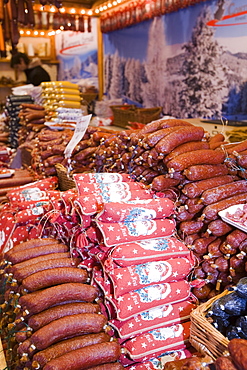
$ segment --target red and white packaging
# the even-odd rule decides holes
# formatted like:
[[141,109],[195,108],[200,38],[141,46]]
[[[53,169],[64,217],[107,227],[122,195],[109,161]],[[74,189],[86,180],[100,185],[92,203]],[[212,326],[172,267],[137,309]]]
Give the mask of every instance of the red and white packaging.
[[106,298],[114,305],[117,316],[117,319],[121,321],[129,319],[134,316],[141,313],[149,310],[152,308],[175,303],[180,302],[189,298],[191,294],[190,291],[190,284],[184,280],[174,282],[151,285],[128,293],[121,296],[116,299],[113,298],[113,296],[107,295]]
[[109,323],[117,332],[120,338],[125,340],[136,337],[136,336],[155,329],[157,328],[169,326],[189,320],[191,311],[198,306],[197,305],[192,298],[177,303],[155,307],[145,312],[143,312],[125,321],[120,321],[116,319],[111,320]]
[[103,210],[104,203],[117,202],[124,202],[133,200],[148,199],[153,199],[153,194],[149,190],[141,189],[129,189],[131,190],[118,191],[118,192],[114,191],[93,193],[81,195],[75,200],[75,204],[79,207],[81,212],[86,215],[93,215]]
[[135,290],[154,284],[169,282],[185,279],[191,271],[194,265],[194,259],[183,258],[179,257],[180,258],[174,258],[164,261],[155,261],[149,262],[142,264],[134,265],[122,268],[116,268],[112,270],[106,270],[109,276],[112,281],[114,288],[114,297],[116,298],[133,290]]
[[104,204],[103,210],[97,216],[97,220],[104,222],[114,222],[135,221],[139,220],[162,219],[171,216],[174,212],[174,203],[170,199],[166,198],[156,198],[154,199],[149,199],[137,201],[131,201],[127,203],[121,202],[113,202]]
[[82,174],[75,174],[74,173],[73,178],[76,183],[77,188],[79,189],[80,185],[80,183],[107,183],[126,182],[130,182],[134,181],[130,174],[110,173],[84,173]]
[[122,245],[117,245],[112,249],[110,258],[117,264],[122,267],[130,266],[134,264],[138,264],[146,262],[165,260],[172,258],[179,257],[193,258],[192,253],[189,249],[185,244],[174,237],[165,237],[163,238],[151,239],[143,240],[131,243],[127,243]]
[[97,225],[102,233],[105,246],[111,247],[115,245],[149,239],[154,238],[159,238],[163,237],[172,236],[174,232],[176,224],[174,220],[166,219],[160,219],[156,220],[145,220],[131,221],[111,223],[107,223],[96,220]]
[[174,350],[172,351],[178,350],[185,349],[189,339],[190,331],[190,321],[187,322],[153,330],[138,336],[123,343],[122,346],[132,360],[139,361],[145,361],[149,358],[156,357],[160,355],[165,351]]

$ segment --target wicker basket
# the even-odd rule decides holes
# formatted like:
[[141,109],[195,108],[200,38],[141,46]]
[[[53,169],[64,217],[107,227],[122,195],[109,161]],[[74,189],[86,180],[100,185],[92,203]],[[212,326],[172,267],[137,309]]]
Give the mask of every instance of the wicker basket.
[[55,165],[56,170],[59,183],[59,188],[61,191],[65,191],[73,188],[76,187],[75,181],[68,176],[67,169],[62,165],[58,163],[58,164]]
[[151,121],[159,119],[162,109],[161,107],[147,108],[138,108],[134,105],[114,105],[109,107],[112,109],[112,110],[114,118],[114,125],[122,127],[126,127],[130,122],[137,122],[145,124],[151,122]]
[[205,303],[199,305],[196,309],[191,312],[190,316],[191,320],[190,337],[190,342],[193,347],[199,352],[205,355],[209,355],[213,360],[220,356],[226,351],[228,351],[228,346],[229,340],[225,337],[217,330],[209,322],[206,317],[207,312],[209,311],[213,303],[218,299],[230,293],[232,293],[226,290],[224,292],[212,298]]

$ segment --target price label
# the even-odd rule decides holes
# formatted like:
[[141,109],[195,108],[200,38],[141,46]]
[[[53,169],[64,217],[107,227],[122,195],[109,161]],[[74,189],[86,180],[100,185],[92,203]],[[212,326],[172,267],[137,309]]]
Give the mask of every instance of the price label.
[[91,114],[86,116],[81,116],[77,121],[74,133],[64,152],[65,158],[69,159],[75,147],[80,141],[83,137],[91,119],[92,115]]

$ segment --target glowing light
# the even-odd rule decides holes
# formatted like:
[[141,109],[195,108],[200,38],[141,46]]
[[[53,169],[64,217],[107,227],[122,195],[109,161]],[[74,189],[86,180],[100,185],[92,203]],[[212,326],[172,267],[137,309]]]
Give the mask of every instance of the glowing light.
[[92,10],[89,10],[87,14],[90,15],[92,15]]
[[121,3],[121,0],[117,0],[117,3]]
[[32,33],[30,31],[26,31],[26,34],[29,35]]
[[73,7],[70,11],[71,14],[75,14],[76,12],[74,8]]
[[85,10],[83,8],[81,11],[81,14],[85,14]]
[[34,35],[38,35],[38,31],[34,31]]
[[107,6],[105,4],[103,7],[103,10],[107,10]]
[[113,1],[113,5],[116,6],[117,5],[117,1]]
[[112,4],[110,3],[108,3],[108,8],[111,8],[112,6]]
[[95,12],[97,14],[100,12],[99,9],[96,9]]
[[71,25],[71,23],[69,22],[67,24],[69,28]]
[[62,32],[61,30],[56,30],[56,34],[58,34]]
[[40,35],[43,36],[45,35],[45,32],[41,31],[43,32],[40,32]]
[[27,14],[28,13],[28,9],[25,9],[25,13]]
[[56,10],[54,6],[51,6],[50,8],[50,12],[55,12]]
[[64,30],[64,26],[60,26],[60,30]]
[[63,7],[59,10],[61,13],[65,13],[65,8]]
[[20,30],[20,34],[23,35],[24,33],[24,31],[22,30]]
[[102,6],[98,9],[102,12],[104,10]]

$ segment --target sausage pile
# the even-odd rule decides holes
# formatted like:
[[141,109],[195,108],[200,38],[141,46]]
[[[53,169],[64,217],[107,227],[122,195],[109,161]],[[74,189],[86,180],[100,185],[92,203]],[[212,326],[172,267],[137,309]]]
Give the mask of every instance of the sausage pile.
[[52,370],[65,368],[73,370],[94,368],[99,365],[109,366],[114,369],[119,370],[123,368],[117,361],[120,355],[120,345],[107,334],[107,318],[100,312],[100,308],[96,301],[99,296],[98,288],[88,284],[89,276],[86,271],[77,267],[81,260],[70,255],[69,248],[55,239],[46,238],[44,239],[33,239],[15,246],[4,254],[5,267],[2,276],[2,284],[5,288],[4,301],[1,307],[1,317],[3,332],[3,338],[12,338],[5,356],[12,369],[41,369]]

